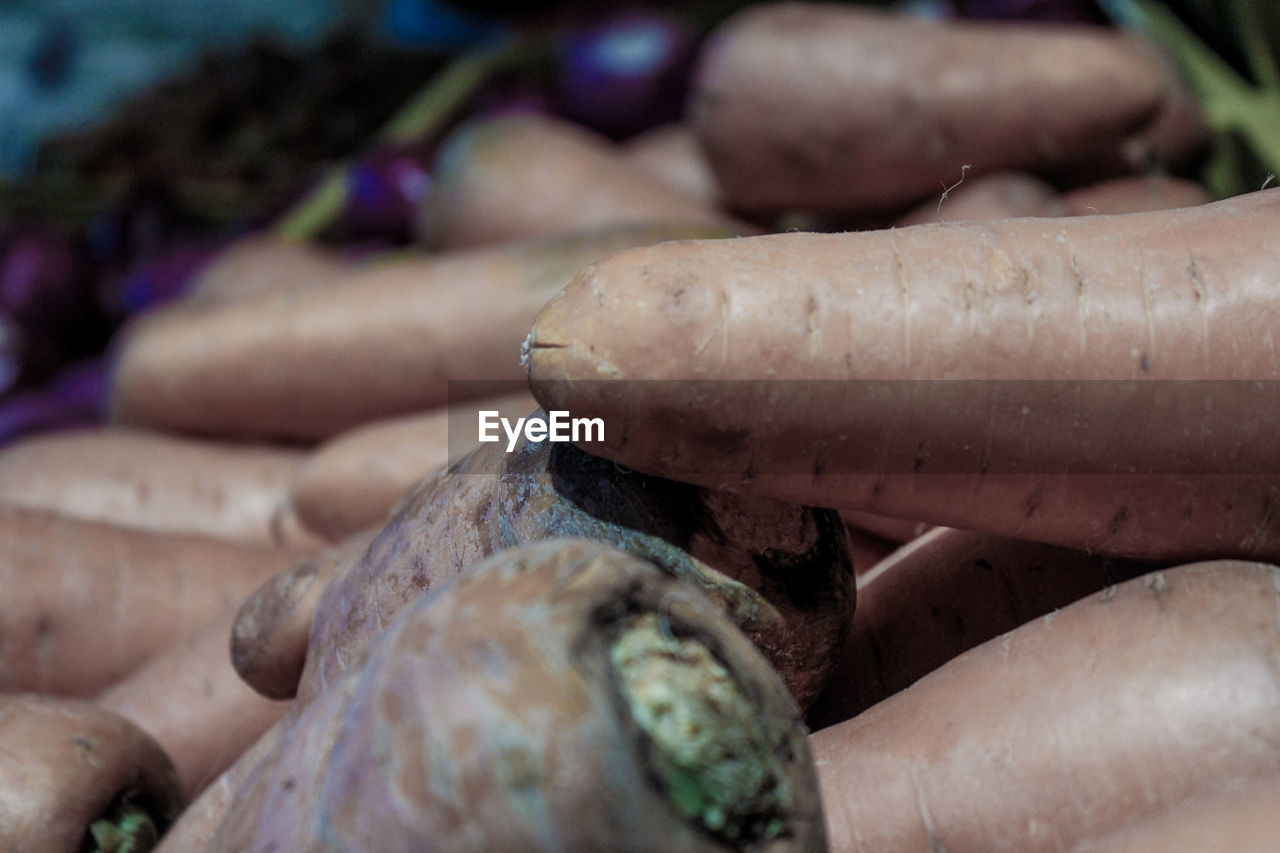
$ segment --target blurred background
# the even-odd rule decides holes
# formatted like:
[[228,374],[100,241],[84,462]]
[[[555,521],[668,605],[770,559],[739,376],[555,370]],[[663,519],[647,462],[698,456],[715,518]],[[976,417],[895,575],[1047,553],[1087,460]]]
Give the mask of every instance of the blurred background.
[[[219,249],[246,232],[271,226],[291,239],[330,243],[355,254],[411,244],[414,208],[430,190],[435,151],[443,134],[470,116],[528,110],[564,117],[619,141],[680,119],[698,44],[715,25],[748,3],[719,0],[698,3],[448,2],[437,0],[0,0],[0,444],[33,431],[99,420],[112,335],[128,318],[177,296]],[[1251,140],[1280,137],[1280,79],[1274,59],[1280,25],[1280,4],[1259,0],[906,0],[883,4],[912,15],[1139,28],[1171,49],[1201,94],[1221,101],[1209,116],[1220,138],[1201,175],[1217,196],[1242,191],[1237,175],[1254,175],[1261,154]]]

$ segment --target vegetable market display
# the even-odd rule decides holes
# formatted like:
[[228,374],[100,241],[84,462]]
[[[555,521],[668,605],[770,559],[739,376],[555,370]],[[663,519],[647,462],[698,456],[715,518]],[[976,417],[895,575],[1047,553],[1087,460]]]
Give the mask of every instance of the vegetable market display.
[[[389,4],[380,25],[433,46],[393,47],[358,29],[294,58],[266,45],[219,55],[43,151],[30,184],[0,183],[0,759],[0,848],[58,853],[246,851],[1020,851],[1273,850],[1280,806],[1280,187],[1276,187],[1280,20],[1266,3],[1238,0],[1212,25],[1196,0],[863,4],[791,0],[589,9],[583,4]],[[297,74],[313,64],[325,74],[309,91]]]

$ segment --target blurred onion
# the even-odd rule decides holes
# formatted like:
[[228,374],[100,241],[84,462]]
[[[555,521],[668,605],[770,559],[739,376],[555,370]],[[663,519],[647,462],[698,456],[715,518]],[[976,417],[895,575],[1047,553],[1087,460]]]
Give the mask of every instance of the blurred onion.
[[966,18],[1100,23],[1105,19],[1096,0],[955,0],[959,15]]
[[421,200],[430,189],[431,177],[428,165],[430,155],[420,146],[383,145],[375,147],[347,166],[345,202],[342,214],[325,235],[326,240],[347,243],[375,241],[393,245],[409,242],[415,212]]
[[122,273],[100,275],[98,283],[98,300],[113,324],[118,324],[128,317],[177,298],[184,293],[195,277],[213,257],[220,244],[210,240],[202,241],[187,239],[178,242],[153,256],[137,261]]
[[613,138],[624,138],[658,125],[678,120],[682,112],[697,40],[691,28],[677,18],[655,13],[630,13],[590,26],[569,31],[558,44],[556,82],[563,115]]
[[33,337],[47,339],[54,348],[78,355],[96,351],[105,341],[105,322],[95,300],[87,250],[79,239],[60,227],[42,222],[12,223],[0,233],[0,313]]
[[46,386],[0,399],[0,447],[25,436],[59,429],[103,423],[106,392],[106,360],[100,356],[82,361],[63,369]]

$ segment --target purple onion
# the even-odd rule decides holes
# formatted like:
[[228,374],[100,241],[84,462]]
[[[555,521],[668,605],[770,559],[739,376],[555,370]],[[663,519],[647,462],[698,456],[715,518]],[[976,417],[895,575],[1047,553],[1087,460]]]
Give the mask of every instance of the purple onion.
[[955,0],[959,17],[979,19],[1016,20],[1099,23],[1105,19],[1096,0]]
[[556,80],[563,115],[613,138],[626,138],[648,128],[681,118],[697,41],[692,29],[676,18],[656,13],[634,13],[623,15],[568,33],[558,46]]
[[107,369],[104,357],[94,357],[65,368],[43,387],[0,398],[0,447],[26,436],[59,429],[99,424],[104,421]]
[[111,321],[116,324],[131,316],[173,300],[184,293],[198,274],[213,257],[220,245],[213,241],[183,240],[151,257],[138,261],[121,274],[101,274],[98,284],[98,299]]
[[68,232],[51,224],[29,222],[9,226],[0,237],[0,313],[31,333],[59,337],[80,331],[99,321],[91,284],[91,273],[84,247]]
[[345,243],[361,243],[376,242],[394,245],[408,242],[419,203],[430,188],[429,153],[420,146],[398,146],[387,145],[374,148],[347,168],[345,204],[339,220],[324,234],[327,240]]

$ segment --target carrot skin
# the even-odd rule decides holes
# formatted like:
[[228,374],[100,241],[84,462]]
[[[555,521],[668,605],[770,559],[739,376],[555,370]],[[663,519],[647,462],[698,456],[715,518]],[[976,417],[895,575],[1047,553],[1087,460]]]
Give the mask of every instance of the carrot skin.
[[30,853],[79,853],[96,821],[113,822],[122,810],[135,809],[146,815],[133,836],[139,851],[151,849],[145,840],[165,831],[185,804],[173,764],[154,740],[124,718],[84,701],[32,694],[0,694],[0,849]]
[[96,703],[128,719],[153,736],[173,759],[186,798],[190,799],[215,779],[288,710],[288,701],[273,701],[259,694],[241,680],[231,663],[229,648],[235,612],[231,611],[198,628],[136,671],[96,696]]
[[476,446],[475,437],[478,410],[496,411],[513,420],[538,407],[526,389],[512,394],[459,401],[421,413],[380,420],[341,433],[318,446],[298,471],[290,489],[291,503],[303,525],[334,543],[368,526],[384,524],[389,513],[413,486]]
[[1203,148],[1208,136],[1194,99],[1169,61],[1138,40],[1106,28],[958,21],[940,25],[878,10],[832,3],[756,3],[722,23],[702,52],[689,110],[728,207],[752,215],[796,209],[832,213],[898,209],[936,195],[962,178],[1010,168],[1072,178],[1132,173],[1153,163],[1184,164]]
[[716,242],[687,241],[621,252],[588,267],[539,313],[530,338],[527,360],[532,387],[541,405],[616,424],[591,451],[647,473],[825,506],[855,509],[1138,557],[1171,561],[1226,556],[1268,560],[1280,555],[1280,462],[1273,436],[1260,425],[1280,419],[1280,396],[1268,390],[1280,377],[1280,351],[1272,341],[1280,316],[1270,259],[1280,235],[1280,190],[1267,190],[1197,207],[1122,215],[959,223],[846,234],[779,234]]
[[150,658],[210,619],[233,612],[240,600],[266,578],[290,564],[291,558],[275,549],[255,549],[206,537],[157,534],[12,507],[0,507],[0,586],[5,592],[0,611],[0,692],[27,691],[88,697],[144,665]]
[[308,454],[300,448],[227,442],[108,425],[33,436],[0,451],[0,503],[164,533],[201,534],[258,547],[277,547],[296,555],[313,551],[323,543],[291,519],[290,488]]
[[573,123],[541,116],[515,115],[480,121],[460,128],[443,143],[437,180],[422,206],[418,234],[426,246],[438,249],[471,247],[606,227],[657,222],[701,223],[729,234],[757,233],[759,229],[736,219],[701,198],[634,167],[610,140]]
[[1160,566],[1016,539],[949,528],[935,528],[896,550],[858,578],[858,605],[835,672],[808,713],[809,723],[817,730],[853,717],[913,683],[969,649],[1108,586],[1150,572]]
[[353,534],[325,551],[269,578],[246,598],[237,611],[231,631],[231,661],[239,676],[257,692],[270,699],[288,699],[294,697],[304,667],[312,623],[326,585],[334,578],[349,572],[363,556],[379,528],[371,528]]
[[584,264],[618,249],[681,236],[713,236],[722,233],[705,227],[650,225],[600,231],[434,256],[416,252],[352,265],[339,281],[294,292],[270,292],[221,304],[176,303],[135,319],[120,335],[111,396],[111,417],[117,422],[227,437],[306,442],[323,439],[372,420],[425,410],[447,402],[449,380],[522,380],[519,354],[530,323],[543,304]]
[[1280,772],[1280,756],[1272,746],[1280,732],[1280,684],[1274,675],[1280,655],[1280,567],[1226,560],[1161,570],[1101,591],[977,647],[854,718],[815,732],[810,738],[820,778],[833,852],[945,849],[954,853],[1061,850],[1179,810],[1205,796],[1274,782]]

